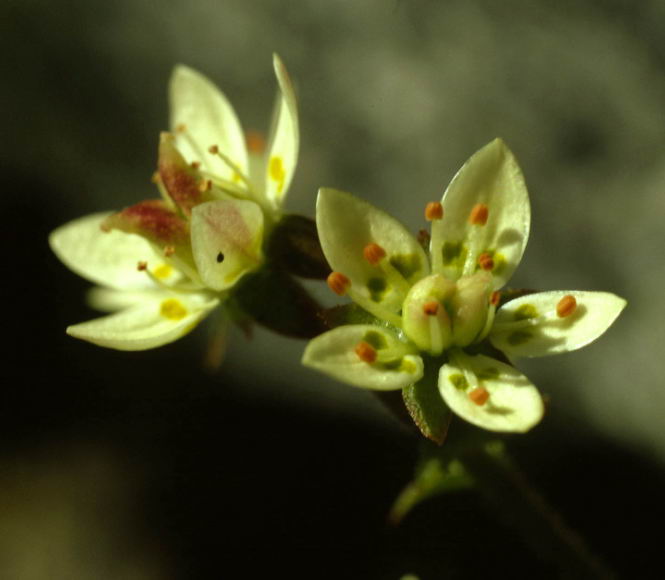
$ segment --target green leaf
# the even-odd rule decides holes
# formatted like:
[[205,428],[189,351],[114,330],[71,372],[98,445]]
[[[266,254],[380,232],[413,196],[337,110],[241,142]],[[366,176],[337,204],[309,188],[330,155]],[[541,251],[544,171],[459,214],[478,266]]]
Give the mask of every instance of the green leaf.
[[325,279],[331,271],[320,245],[315,222],[311,219],[303,216],[290,214],[292,215],[285,215],[275,227],[267,243],[266,252],[269,261],[278,268],[300,277],[318,279]]
[[297,338],[312,338],[328,330],[320,317],[321,307],[297,281],[283,272],[265,268],[243,278],[234,290],[231,300],[234,307],[241,309],[258,323],[280,334]]
[[438,375],[442,360],[424,357],[425,368],[423,378],[419,381],[403,389],[402,393],[406,407],[413,420],[424,436],[440,445],[444,443],[451,417],[451,412],[441,397],[438,387]]

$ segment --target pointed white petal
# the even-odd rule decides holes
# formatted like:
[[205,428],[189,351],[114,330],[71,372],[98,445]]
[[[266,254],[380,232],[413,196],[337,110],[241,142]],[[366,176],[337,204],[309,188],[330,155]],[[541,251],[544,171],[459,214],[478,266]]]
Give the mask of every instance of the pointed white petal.
[[263,214],[259,206],[252,201],[238,200],[221,200],[201,204],[195,207],[192,212],[191,229],[192,250],[199,274],[205,285],[215,290],[221,291],[233,286],[241,276],[259,266],[262,262]]
[[[507,432],[526,432],[539,422],[544,412],[543,402],[535,386],[521,373],[513,367],[486,356],[469,356],[459,353],[452,356],[450,362],[441,368],[439,376],[439,390],[444,400],[453,412],[472,424],[492,431]],[[485,389],[490,396],[484,404],[476,404],[469,395],[476,389]]]
[[[520,261],[527,242],[530,224],[530,210],[528,194],[521,171],[512,153],[501,139],[495,139],[472,156],[456,174],[443,196],[442,203],[444,210],[443,219],[432,222],[432,242],[431,246],[433,269],[452,279],[458,279],[462,274],[466,261],[471,260],[471,267],[476,268],[476,261],[479,255],[486,252],[493,256],[494,266],[492,272],[495,277],[494,289],[502,287],[510,277]],[[487,205],[488,215],[486,225],[472,225],[469,220],[471,212],[479,204]]]
[[101,224],[111,214],[101,213],[87,216],[68,223],[54,230],[49,237],[50,246],[59,259],[72,270],[88,280],[104,286],[119,289],[144,289],[155,287],[146,274],[137,270],[137,263],[144,260],[152,267],[162,265],[165,261],[156,254],[148,242],[140,236],[115,230],[108,232],[101,231]]
[[225,154],[246,176],[248,163],[244,135],[239,121],[233,108],[227,98],[210,80],[200,73],[184,65],[177,65],[172,73],[169,90],[170,104],[170,124],[176,138],[176,146],[188,162],[197,161],[201,163],[201,168],[226,180],[233,181],[238,179],[233,169],[218,157],[208,152],[210,146],[217,145],[221,153]]
[[[349,325],[339,327],[325,333],[310,341],[303,356],[302,363],[350,385],[375,390],[394,390],[403,388],[419,380],[423,373],[423,364],[420,356],[412,354],[408,346],[400,341],[393,333],[380,327],[369,325]],[[370,363],[362,361],[354,350],[360,342],[367,342],[377,347],[378,357],[376,362]]]
[[[429,273],[429,264],[425,253],[417,241],[403,225],[383,211],[348,193],[321,187],[317,201],[316,218],[320,241],[325,255],[333,271],[340,272],[349,278],[355,291],[362,293],[365,297],[396,311],[400,309],[406,294],[393,279],[403,279],[396,273],[391,277],[386,275],[381,266],[373,266],[364,257],[364,248],[371,243],[379,244],[387,254],[384,260],[404,275],[406,289]],[[377,281],[388,286],[377,291]]]
[[267,152],[266,163],[265,194],[274,207],[280,207],[291,182],[296,167],[299,148],[299,134],[297,104],[292,82],[284,65],[279,56],[275,54],[272,59],[279,87]]
[[[608,329],[626,305],[625,300],[611,293],[583,291],[552,291],[528,295],[509,301],[498,310],[489,337],[493,345],[511,357],[530,357],[545,356],[574,350],[583,347],[596,339]],[[574,311],[567,316],[561,318],[557,313],[557,305],[566,296],[574,296],[576,304]]]
[[108,348],[131,351],[154,348],[174,341],[191,331],[209,311],[219,304],[219,300],[196,294],[174,294],[162,292],[147,300],[120,312],[68,327],[66,332],[74,337]]

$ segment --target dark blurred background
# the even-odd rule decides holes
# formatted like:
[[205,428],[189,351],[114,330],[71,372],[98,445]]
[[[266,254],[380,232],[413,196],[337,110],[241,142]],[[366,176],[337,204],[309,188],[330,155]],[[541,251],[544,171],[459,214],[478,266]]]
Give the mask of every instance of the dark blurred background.
[[0,416],[0,578],[13,580],[106,579],[151,580],[256,577],[396,579],[410,571],[422,579],[499,577],[560,578],[558,563],[528,544],[518,530],[473,491],[443,497],[417,508],[397,530],[385,524],[390,503],[412,475],[417,443],[369,393],[337,384],[298,366],[304,344],[257,331],[252,342],[235,332],[223,368],[211,376],[201,365],[209,330],[203,325],[184,340],[155,351],[120,354],[67,338],[63,328],[96,315],[83,302],[88,284],[62,266],[47,248],[47,233],[62,223],[88,213],[125,206],[155,194],[150,183],[159,131],[167,128],[166,86],[172,66],[179,61],[199,69],[220,85],[235,106],[246,129],[267,126],[275,89],[270,53],[280,53],[297,85],[301,124],[301,157],[286,209],[312,215],[317,187],[325,185],[351,191],[396,214],[416,232],[425,202],[438,198],[463,161],[494,136],[502,136],[520,160],[531,194],[533,216],[531,240],[513,287],[609,290],[628,298],[629,307],[605,337],[583,351],[520,365],[550,399],[550,414],[530,435],[509,438],[509,447],[525,474],[605,565],[621,578],[662,578],[662,533],[648,529],[662,522],[665,445],[663,369],[665,166],[665,3],[661,1],[593,0],[556,2],[395,0],[331,1],[117,0],[113,2],[5,0],[0,7],[3,215],[5,338]]

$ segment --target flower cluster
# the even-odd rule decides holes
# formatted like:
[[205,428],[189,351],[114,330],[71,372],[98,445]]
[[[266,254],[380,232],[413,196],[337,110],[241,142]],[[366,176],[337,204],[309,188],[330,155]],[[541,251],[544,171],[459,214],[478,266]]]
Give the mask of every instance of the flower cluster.
[[543,402],[535,386],[505,358],[551,355],[580,348],[603,334],[625,306],[625,300],[607,292],[559,291],[532,293],[503,303],[500,291],[518,265],[526,245],[530,223],[530,206],[523,176],[512,154],[498,138],[473,155],[457,174],[439,202],[428,203],[424,216],[432,223],[428,257],[418,241],[394,218],[350,194],[330,189],[320,189],[317,205],[317,224],[323,250],[333,270],[327,282],[338,295],[346,295],[371,315],[369,323],[338,326],[309,342],[302,362],[349,384],[375,390],[403,389],[424,379],[425,362],[438,366],[438,391],[449,408],[463,419],[488,430],[525,432],[543,417]]
[[68,334],[102,346],[123,350],[139,350],[157,347],[175,340],[187,333],[212,310],[222,304],[239,279],[263,263],[263,239],[281,216],[281,207],[296,167],[299,144],[298,117],[292,84],[282,61],[275,54],[274,67],[279,87],[271,134],[266,147],[260,134],[244,134],[235,112],[225,96],[203,75],[185,66],[175,67],[170,84],[171,133],[161,134],[157,170],[154,179],[162,198],[146,200],[113,214],[98,214],[78,219],[55,230],[50,237],[50,244],[57,256],[74,271],[100,286],[91,292],[90,301],[93,307],[113,314],[68,327]]

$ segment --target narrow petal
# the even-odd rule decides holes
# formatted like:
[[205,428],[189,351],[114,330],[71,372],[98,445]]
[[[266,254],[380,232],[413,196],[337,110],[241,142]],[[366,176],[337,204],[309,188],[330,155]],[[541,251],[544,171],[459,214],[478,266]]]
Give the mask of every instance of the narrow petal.
[[[319,191],[316,213],[317,228],[324,253],[332,269],[345,275],[351,282],[351,286],[370,300],[396,312],[400,309],[409,287],[429,273],[429,266],[426,255],[417,241],[403,225],[384,212],[348,193],[322,187]],[[363,253],[368,244],[376,244],[385,251],[385,257],[378,266],[370,264]]]
[[247,156],[243,131],[233,108],[223,93],[208,79],[200,73],[186,66],[178,65],[174,70],[171,78],[169,95],[171,128],[176,134],[176,145],[188,162],[196,161],[201,163],[202,169],[231,182],[237,179],[236,172],[220,158],[208,152],[209,147],[216,145],[246,176],[247,172]]
[[[527,295],[508,302],[497,311],[489,337],[492,344],[509,356],[522,357],[532,357],[552,355],[578,349],[592,342],[605,332],[627,304],[625,300],[611,293],[583,291],[552,291]],[[562,311],[561,306],[572,306]]]
[[439,376],[439,389],[444,400],[454,413],[472,424],[492,431],[507,432],[526,432],[539,422],[544,412],[543,402],[535,386],[521,373],[513,367],[483,355],[471,356],[456,351],[450,356],[450,361],[441,368]]
[[158,256],[148,242],[140,236],[116,230],[106,232],[102,231],[102,225],[110,215],[107,213],[98,213],[74,220],[54,230],[49,237],[50,246],[59,259],[72,270],[89,281],[112,288],[131,290],[138,290],[150,288],[154,286],[146,274],[137,270],[137,264],[141,261],[157,265],[163,265],[163,259]]
[[456,174],[443,196],[443,219],[432,221],[432,239],[431,246],[433,269],[452,279],[471,274],[479,267],[478,260],[485,253],[487,267],[495,277],[494,289],[503,286],[513,273],[521,258],[527,242],[530,224],[530,210],[528,194],[521,171],[512,153],[501,139],[495,139],[472,156]]
[[108,348],[131,351],[154,348],[174,341],[191,331],[209,311],[220,303],[217,299],[209,299],[205,295],[193,294],[172,294],[163,292],[150,299],[142,302],[120,312],[68,327],[66,332],[74,337]]
[[279,87],[275,109],[273,115],[271,134],[267,151],[266,164],[265,192],[268,199],[275,207],[280,207],[291,182],[296,167],[299,148],[299,134],[297,104],[292,82],[284,65],[279,56],[275,54],[272,59]]
[[[408,346],[400,341],[392,332],[377,326],[369,325],[342,326],[322,334],[310,341],[305,350],[302,361],[304,365],[315,369],[350,385],[373,390],[394,390],[403,388],[419,380],[423,373],[423,363],[420,356],[412,354]],[[378,358],[373,362],[367,362],[359,357],[357,350],[359,343],[365,343],[375,349]]]
[[191,224],[191,234],[192,250],[198,271],[204,284],[210,288],[221,291],[234,285],[239,278],[249,271],[258,267],[262,262],[263,214],[259,206],[254,202],[242,200],[220,200],[201,204],[193,209]]

